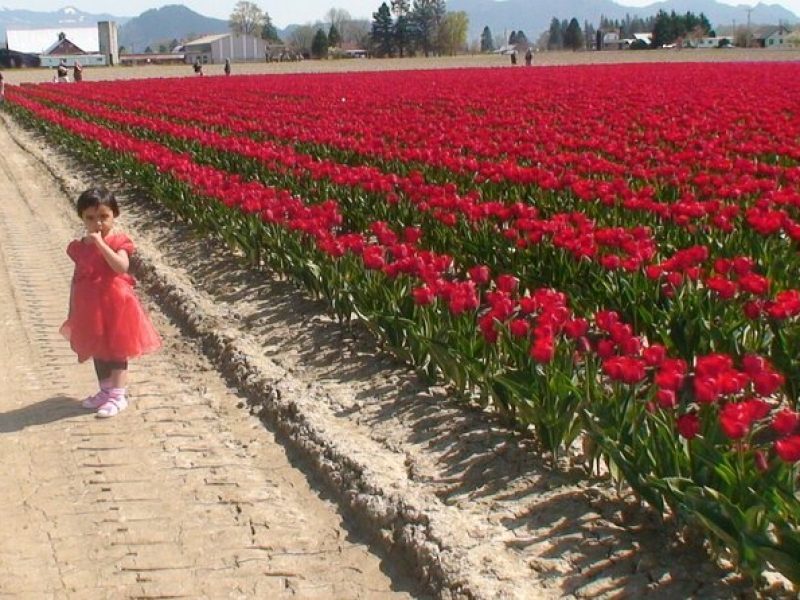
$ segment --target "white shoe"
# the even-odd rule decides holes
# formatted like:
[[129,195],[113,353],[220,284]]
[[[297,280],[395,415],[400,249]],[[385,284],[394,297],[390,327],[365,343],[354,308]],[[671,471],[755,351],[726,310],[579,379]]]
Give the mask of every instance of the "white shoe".
[[127,408],[128,403],[125,396],[109,397],[107,401],[98,408],[96,416],[100,418],[105,418],[114,417]]

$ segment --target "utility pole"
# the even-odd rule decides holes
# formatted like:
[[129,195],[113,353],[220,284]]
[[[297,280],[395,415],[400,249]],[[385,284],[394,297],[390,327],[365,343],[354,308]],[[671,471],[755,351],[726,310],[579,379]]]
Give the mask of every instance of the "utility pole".
[[746,43],[746,47],[750,49],[751,43],[751,14],[754,8],[750,7],[746,7],[747,16],[747,20]]

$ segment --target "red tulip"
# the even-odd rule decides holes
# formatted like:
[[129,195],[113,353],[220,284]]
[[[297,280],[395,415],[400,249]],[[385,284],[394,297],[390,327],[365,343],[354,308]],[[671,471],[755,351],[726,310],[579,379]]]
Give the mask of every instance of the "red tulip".
[[658,389],[656,395],[656,399],[659,406],[664,409],[670,409],[675,408],[678,404],[677,396],[675,391],[671,389]]
[[533,343],[530,350],[530,355],[533,360],[539,363],[547,363],[551,362],[555,355],[554,342],[551,338],[537,338]]
[[775,442],[775,448],[778,455],[784,462],[793,463],[800,461],[800,435],[793,435],[779,440]]
[[677,428],[681,436],[688,440],[690,440],[697,436],[700,430],[700,424],[698,416],[694,413],[687,413],[677,418]]
[[436,297],[434,291],[430,288],[426,286],[422,286],[414,289],[412,293],[415,303],[422,306],[432,304],[435,300]]
[[774,430],[781,435],[786,436],[792,434],[797,429],[800,422],[800,414],[787,408],[785,408],[775,414],[771,425]]
[[509,330],[512,336],[516,338],[523,338],[527,336],[530,330],[529,324],[526,320],[522,319],[514,319],[509,326]]
[[480,285],[488,283],[490,279],[490,272],[488,267],[483,265],[479,265],[471,268],[467,271],[470,277],[476,284]]

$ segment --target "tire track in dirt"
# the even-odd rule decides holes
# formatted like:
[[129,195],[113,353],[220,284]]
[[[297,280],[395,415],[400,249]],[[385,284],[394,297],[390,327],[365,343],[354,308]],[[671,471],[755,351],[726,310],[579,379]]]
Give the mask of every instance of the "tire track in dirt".
[[112,420],[99,420],[79,405],[79,397],[93,391],[92,367],[79,365],[57,330],[65,315],[71,265],[63,250],[78,230],[72,207],[46,172],[14,144],[4,126],[0,131],[0,188],[5,192],[0,207],[0,321],[4,330],[0,344],[0,506],[0,597],[137,598],[189,597],[194,598],[411,598],[422,593],[389,559],[377,557],[352,525],[344,524],[332,504],[321,499],[260,422],[235,406],[242,401],[168,321],[151,306],[153,317],[165,340],[165,350],[132,365],[132,408]]

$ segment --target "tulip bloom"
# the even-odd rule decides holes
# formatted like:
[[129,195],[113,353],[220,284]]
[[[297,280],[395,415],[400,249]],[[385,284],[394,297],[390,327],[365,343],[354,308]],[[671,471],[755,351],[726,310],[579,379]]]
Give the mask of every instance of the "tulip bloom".
[[775,448],[778,455],[784,462],[793,463],[800,461],[800,435],[792,435],[775,442]]
[[800,424],[800,414],[787,408],[785,408],[774,415],[771,425],[774,430],[781,435],[787,436],[795,432]]
[[689,413],[679,416],[676,423],[678,431],[683,438],[690,440],[697,436],[700,430],[700,422],[698,416],[694,413]]

